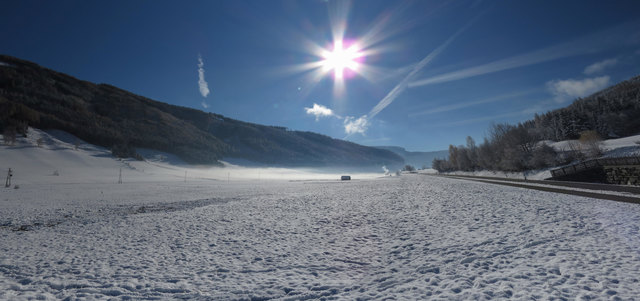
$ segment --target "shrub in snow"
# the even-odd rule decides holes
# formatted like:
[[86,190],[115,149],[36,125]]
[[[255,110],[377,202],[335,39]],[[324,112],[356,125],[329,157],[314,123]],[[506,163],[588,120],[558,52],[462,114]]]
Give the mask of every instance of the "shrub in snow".
[[410,172],[415,171],[415,167],[411,166],[413,165],[408,165],[408,164],[404,166],[403,171],[407,171]]
[[600,135],[595,131],[585,131],[580,134],[579,142],[580,141],[583,150],[588,158],[593,158],[598,157],[602,155],[602,151],[601,147],[602,139]]

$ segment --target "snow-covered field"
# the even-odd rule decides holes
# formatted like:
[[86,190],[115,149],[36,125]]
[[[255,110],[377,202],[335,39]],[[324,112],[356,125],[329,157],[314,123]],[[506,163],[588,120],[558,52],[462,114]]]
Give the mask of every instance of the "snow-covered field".
[[[0,155],[13,161],[0,161],[2,170],[9,164],[15,168],[18,188],[0,188],[0,300],[42,299],[218,299],[223,300],[394,299],[398,300],[419,299],[632,299],[640,295],[640,206],[418,174],[378,178],[372,177],[343,182],[325,179],[300,180],[218,179],[207,170],[188,170],[188,174],[202,172],[183,181],[185,169],[162,163],[137,162],[127,172],[123,184],[116,184],[119,168],[128,162],[90,154],[90,148],[50,150],[26,145],[24,149],[0,148]],[[86,162],[73,168],[62,168],[59,161],[87,155]],[[36,151],[40,152],[35,165],[22,158]],[[51,154],[44,151],[59,152],[58,164],[47,159]],[[59,177],[40,173],[54,168],[59,169]],[[101,166],[103,173],[90,171]],[[34,176],[24,177],[29,170]]]
[[534,298],[632,298],[640,294],[640,206],[529,190],[418,175],[347,182],[334,181],[282,182],[99,184],[59,184],[2,191],[0,230],[0,299],[61,298],[72,297],[99,298],[115,297],[139,299],[197,298],[261,300],[275,298],[298,300],[324,297],[341,299],[372,298],[418,299],[428,297],[449,299]]

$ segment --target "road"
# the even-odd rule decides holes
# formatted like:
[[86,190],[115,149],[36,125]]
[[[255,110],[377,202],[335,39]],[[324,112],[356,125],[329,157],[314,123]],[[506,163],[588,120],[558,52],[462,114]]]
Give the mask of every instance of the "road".
[[558,181],[514,179],[473,176],[445,175],[444,177],[470,181],[474,181],[486,183],[544,191],[558,193],[609,200],[621,202],[634,203],[640,204],[640,187],[602,184],[592,183],[568,182]]

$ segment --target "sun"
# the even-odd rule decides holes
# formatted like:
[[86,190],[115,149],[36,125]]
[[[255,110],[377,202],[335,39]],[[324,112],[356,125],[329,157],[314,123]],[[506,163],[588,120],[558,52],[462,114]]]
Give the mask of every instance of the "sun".
[[323,71],[328,72],[332,70],[334,71],[334,77],[337,79],[343,79],[346,70],[351,70],[357,72],[360,65],[359,61],[363,56],[363,54],[355,43],[344,49],[344,44],[342,40],[336,40],[334,43],[333,51],[324,50],[322,53],[322,58],[325,59],[321,61]]

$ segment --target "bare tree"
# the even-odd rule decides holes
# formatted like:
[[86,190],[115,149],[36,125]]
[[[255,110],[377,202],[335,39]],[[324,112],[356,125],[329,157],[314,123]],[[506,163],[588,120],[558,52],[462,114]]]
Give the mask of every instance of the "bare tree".
[[579,141],[585,154],[589,158],[593,158],[598,157],[602,155],[602,150],[601,146],[602,140],[601,136],[595,131],[591,130],[592,131],[586,131],[582,132],[580,136]]

